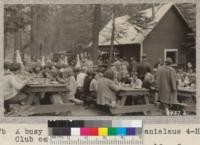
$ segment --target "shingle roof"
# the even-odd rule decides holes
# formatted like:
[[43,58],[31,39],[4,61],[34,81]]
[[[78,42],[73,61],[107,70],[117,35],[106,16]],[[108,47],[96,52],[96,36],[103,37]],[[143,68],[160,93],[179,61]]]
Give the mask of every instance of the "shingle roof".
[[[186,21],[184,17],[180,12],[176,6],[171,3],[166,3],[168,4],[164,4],[157,6],[155,6],[155,15],[154,19],[149,22],[148,21],[147,28],[143,28],[135,24],[133,24],[128,20],[132,19],[127,15],[115,18],[115,39],[114,43],[115,45],[124,44],[128,44],[139,43],[143,42],[146,37],[153,29],[158,23],[173,6],[176,8],[184,20]],[[111,19],[100,32],[99,37],[99,45],[101,46],[110,45],[111,43],[112,22],[112,20]],[[148,8],[150,9],[143,10],[138,13],[141,13],[143,17],[150,18],[152,17],[152,8]]]

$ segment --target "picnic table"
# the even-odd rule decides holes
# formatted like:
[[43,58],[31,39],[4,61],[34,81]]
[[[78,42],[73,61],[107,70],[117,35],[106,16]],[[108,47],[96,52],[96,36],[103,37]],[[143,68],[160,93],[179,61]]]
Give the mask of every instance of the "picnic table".
[[[157,111],[158,109],[158,107],[154,104],[150,104],[149,100],[149,96],[150,96],[149,90],[143,88],[139,89],[138,89],[131,87],[122,87],[119,92],[118,95],[120,99],[118,100],[117,105],[116,107],[112,108],[110,108],[111,113],[114,114],[135,113],[133,112],[144,112],[145,115],[151,115],[149,114],[153,111]],[[130,96],[133,99],[138,98],[138,97],[144,100],[144,104],[136,105],[135,104],[127,105],[125,104],[127,99],[129,98]]]
[[[111,108],[110,109],[111,113],[114,114],[135,113],[133,112],[144,112],[145,115],[151,115],[149,114],[153,111],[157,111],[160,109],[154,104],[150,104],[149,99],[150,93],[148,89],[143,89],[145,88],[138,89],[130,87],[122,87],[118,95],[120,98],[117,103],[117,107]],[[178,91],[178,97],[184,97],[186,98],[184,102],[180,102],[180,103],[184,103],[188,105],[184,109],[188,112],[195,112],[196,110],[196,104],[195,106],[196,100],[196,91],[195,89],[187,88],[180,88],[179,86]],[[139,97],[143,99],[145,104],[135,105],[134,104],[126,106],[126,100],[130,97],[134,99]]]
[[196,89],[192,88],[183,87],[179,87],[178,90],[178,99],[179,99],[181,103],[184,103],[188,105],[185,107],[186,111],[191,112],[196,112]]
[[43,93],[48,92],[68,92],[68,90],[65,84],[26,84],[25,89],[26,92],[36,93],[40,92],[38,93],[45,92]]
[[66,112],[76,109],[78,109],[78,107],[76,104],[72,103],[54,103],[46,105],[41,105],[39,100],[44,97],[46,93],[48,93],[52,94],[47,97],[61,97],[60,95],[61,93],[65,93],[65,95],[68,91],[68,90],[65,84],[61,84],[51,83],[53,84],[47,83],[49,84],[26,84],[24,88],[23,87],[23,91],[27,93],[29,97],[27,103],[25,104],[33,105],[31,104],[35,103],[34,108],[34,112],[35,114],[48,113]]

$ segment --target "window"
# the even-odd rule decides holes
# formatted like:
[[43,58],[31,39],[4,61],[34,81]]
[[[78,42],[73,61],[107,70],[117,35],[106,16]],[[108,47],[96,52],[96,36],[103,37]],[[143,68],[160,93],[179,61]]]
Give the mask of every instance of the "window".
[[170,57],[172,60],[174,64],[178,64],[178,49],[165,49],[164,52],[164,59],[165,61],[167,57]]

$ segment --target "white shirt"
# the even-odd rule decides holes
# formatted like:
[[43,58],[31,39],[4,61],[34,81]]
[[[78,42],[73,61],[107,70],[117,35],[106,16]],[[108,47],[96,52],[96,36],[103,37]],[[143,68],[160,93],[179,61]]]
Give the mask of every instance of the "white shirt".
[[96,79],[92,79],[91,83],[90,84],[89,90],[92,91],[97,91],[97,85],[98,87],[97,83],[98,83]]
[[20,90],[24,85],[24,84],[19,82],[15,75],[11,73],[9,74],[8,74],[3,77],[4,87],[4,100],[8,100],[12,98],[16,95],[17,95],[19,89]]
[[84,80],[87,74],[82,72],[80,72],[77,76],[77,81],[78,87],[83,87],[84,83]]

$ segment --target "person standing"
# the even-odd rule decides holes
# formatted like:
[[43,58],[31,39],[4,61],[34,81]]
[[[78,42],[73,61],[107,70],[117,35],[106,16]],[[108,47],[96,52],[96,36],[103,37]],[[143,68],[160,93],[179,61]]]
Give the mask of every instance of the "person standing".
[[171,67],[172,63],[172,59],[171,58],[167,58],[164,65],[158,69],[156,76],[156,79],[158,87],[158,95],[160,99],[160,101],[163,105],[165,110],[166,115],[169,115],[169,107],[172,105],[177,103],[177,88],[176,73],[175,69]]
[[158,61],[154,66],[154,68],[158,69],[159,68],[163,65],[163,62],[161,58],[159,58]]
[[130,71],[131,76],[136,74],[137,70],[138,63],[135,58],[136,57],[131,57],[130,62],[129,69],[129,73]]
[[147,58],[146,54],[143,54],[142,59],[142,60],[138,65],[137,70],[138,78],[142,80],[143,81],[146,74],[146,73],[150,72],[151,73],[152,72],[152,68],[151,64],[147,62]]
[[188,61],[186,70],[188,74],[190,74],[194,73],[192,64],[193,63],[189,62]]

